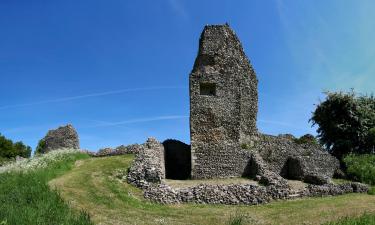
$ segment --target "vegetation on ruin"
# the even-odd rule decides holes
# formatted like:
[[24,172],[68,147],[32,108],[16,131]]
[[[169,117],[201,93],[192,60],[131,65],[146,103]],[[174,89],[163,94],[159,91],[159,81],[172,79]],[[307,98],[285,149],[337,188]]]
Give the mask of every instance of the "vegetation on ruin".
[[143,198],[142,191],[128,184],[122,179],[124,168],[129,167],[133,159],[132,155],[85,159],[77,162],[75,167],[49,183],[52,188],[57,188],[65,200],[78,210],[83,210],[89,213],[93,222],[97,224],[184,224],[203,224],[207,225],[234,224],[301,224],[301,222],[319,224],[334,221],[348,216],[357,217],[367,213],[375,213],[375,196],[364,194],[350,194],[332,197],[299,199],[287,201],[279,201],[264,205],[252,206],[200,205],[194,204],[172,205],[163,205],[151,203]]
[[0,168],[0,225],[17,225],[26,224],[30,225],[49,224],[74,225],[87,225],[91,224],[89,214],[71,209],[67,203],[62,199],[59,192],[48,187],[48,181],[63,174],[74,166],[76,160],[88,158],[88,155],[76,151],[66,150],[64,151],[51,153],[44,156],[16,162]]
[[321,142],[332,154],[341,159],[346,155],[350,153],[364,154],[369,153],[374,153],[375,149],[375,97],[372,95],[358,95],[353,91],[348,93],[338,92],[326,92],[326,99],[318,104],[316,109],[313,113],[311,120],[314,125],[318,125],[318,136]]
[[311,134],[308,134],[304,135],[298,138],[294,138],[294,142],[298,144],[303,144],[318,145],[319,143],[317,139],[312,135]]

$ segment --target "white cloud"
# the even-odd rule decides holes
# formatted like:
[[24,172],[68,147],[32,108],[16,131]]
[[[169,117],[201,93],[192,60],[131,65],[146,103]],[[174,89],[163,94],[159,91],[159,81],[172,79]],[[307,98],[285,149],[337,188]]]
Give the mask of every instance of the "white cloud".
[[172,89],[183,89],[186,87],[178,86],[161,86],[159,87],[155,87],[137,88],[123,89],[111,91],[104,92],[88,93],[90,94],[81,95],[66,97],[52,99],[48,100],[40,101],[25,103],[9,105],[6,105],[0,106],[0,110],[5,109],[13,108],[17,108],[31,106],[47,104],[52,103],[64,102],[90,98],[119,94],[125,93],[128,92],[138,92],[155,90]]
[[189,116],[181,115],[170,115],[166,116],[159,116],[143,118],[139,118],[121,121],[114,122],[102,121],[97,121],[98,123],[99,124],[87,127],[88,128],[102,127],[115,126],[130,124],[138,123],[151,122],[155,121],[172,120],[182,119],[189,118]]

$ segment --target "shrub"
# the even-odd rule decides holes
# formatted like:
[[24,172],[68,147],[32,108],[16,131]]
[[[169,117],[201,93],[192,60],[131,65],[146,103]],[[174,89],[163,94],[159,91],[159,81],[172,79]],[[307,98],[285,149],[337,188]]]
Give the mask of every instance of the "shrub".
[[369,195],[375,195],[375,187],[371,187],[368,192]]
[[7,158],[0,157],[0,166],[2,166],[11,160]]
[[350,154],[344,158],[344,161],[346,165],[347,169],[347,175],[351,178],[368,184],[373,185],[375,184],[375,156],[374,154],[370,154],[358,155]]

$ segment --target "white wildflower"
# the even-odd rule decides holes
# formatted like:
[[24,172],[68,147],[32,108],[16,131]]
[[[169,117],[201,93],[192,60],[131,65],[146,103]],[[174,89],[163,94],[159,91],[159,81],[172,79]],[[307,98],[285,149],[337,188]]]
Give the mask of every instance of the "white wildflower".
[[72,154],[77,153],[78,153],[77,149],[60,149],[62,150],[58,150],[52,151],[42,155],[38,155],[28,159],[13,162],[0,167],[0,173],[19,171],[25,172],[48,167],[51,163],[59,161]]

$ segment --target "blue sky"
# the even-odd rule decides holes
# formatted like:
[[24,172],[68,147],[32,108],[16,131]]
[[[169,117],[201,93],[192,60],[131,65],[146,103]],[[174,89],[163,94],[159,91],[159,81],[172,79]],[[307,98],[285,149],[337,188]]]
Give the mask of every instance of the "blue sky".
[[13,140],[21,140],[34,148],[48,130],[70,122],[78,129],[82,148],[94,150],[104,147],[143,142],[149,135],[159,139],[174,138],[189,143],[189,120],[188,77],[198,50],[198,39],[204,25],[228,22],[238,35],[259,79],[259,103],[258,126],[260,131],[271,134],[291,133],[297,136],[307,133],[316,133],[308,122],[316,103],[323,98],[322,91],[347,90],[354,87],[357,92],[368,93],[375,91],[375,13],[375,1],[335,0],[328,1],[272,0],[142,0],[136,1],[114,0],[103,1],[87,0],[76,1],[16,0],[1,0],[0,5],[0,132]]

